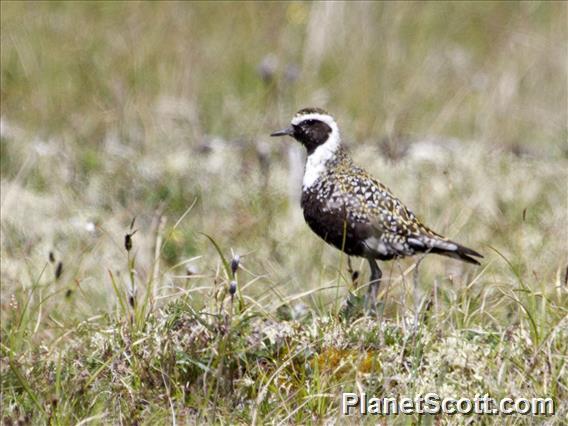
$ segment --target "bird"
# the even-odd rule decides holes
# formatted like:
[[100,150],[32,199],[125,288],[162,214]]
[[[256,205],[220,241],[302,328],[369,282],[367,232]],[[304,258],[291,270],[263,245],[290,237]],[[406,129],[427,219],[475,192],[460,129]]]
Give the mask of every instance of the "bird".
[[290,136],[305,147],[307,154],[302,184],[301,205],[305,221],[314,233],[327,243],[349,255],[366,259],[370,268],[370,279],[364,305],[371,308],[375,305],[382,278],[382,272],[377,262],[403,258],[422,253],[432,253],[450,257],[475,265],[481,265],[476,258],[484,258],[481,254],[441,235],[424,224],[382,183],[354,163],[348,150],[343,144],[339,128],[333,116],[321,108],[303,108],[296,113],[287,128],[271,133],[273,137]]

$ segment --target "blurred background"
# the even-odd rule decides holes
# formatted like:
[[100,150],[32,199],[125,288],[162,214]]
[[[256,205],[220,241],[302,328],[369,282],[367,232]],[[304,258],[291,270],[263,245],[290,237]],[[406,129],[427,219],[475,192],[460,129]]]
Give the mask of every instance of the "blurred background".
[[[390,187],[419,217],[438,231],[484,253],[486,262],[479,270],[432,255],[420,267],[424,292],[433,286],[460,287],[477,277],[475,286],[508,285],[519,277],[546,292],[565,279],[567,255],[567,4],[541,2],[387,2],[335,3],[273,2],[267,3],[1,2],[1,200],[2,314],[5,318],[25,289],[39,282],[53,287],[55,296],[44,306],[56,319],[68,320],[112,308],[116,302],[108,274],[129,273],[123,235],[137,229],[133,239],[136,277],[142,287],[150,275],[158,278],[157,294],[165,298],[198,285],[208,286],[219,273],[219,257],[202,232],[214,238],[226,255],[241,254],[250,296],[269,306],[275,294],[282,297],[315,289],[307,302],[326,302],[349,287],[345,258],[316,238],[303,222],[298,201],[304,153],[292,140],[272,140],[267,134],[286,125],[300,107],[324,107],[337,118],[345,140],[358,162]],[[390,263],[385,276],[397,283],[414,260]],[[331,292],[314,292],[319,287],[335,287]]]

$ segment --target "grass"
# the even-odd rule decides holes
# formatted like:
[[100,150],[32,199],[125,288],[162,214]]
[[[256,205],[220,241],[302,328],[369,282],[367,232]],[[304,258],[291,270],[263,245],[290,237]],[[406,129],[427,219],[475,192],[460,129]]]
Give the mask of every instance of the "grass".
[[[568,274],[568,179],[566,58],[567,8],[564,3],[262,3],[1,3],[1,335],[2,418],[5,423],[59,424],[268,423],[443,423],[563,424],[567,420]],[[336,116],[357,161],[384,182],[427,223],[436,230],[485,254],[479,269],[437,256],[385,263],[381,313],[373,318],[344,314],[341,304],[355,288],[346,257],[318,240],[304,224],[297,201],[303,164],[299,146],[266,135],[284,125],[298,108],[323,106]],[[378,396],[411,396],[432,392],[455,397],[553,397],[557,413],[552,417],[396,416],[385,418],[339,418],[340,393],[362,391]],[[352,259],[360,290],[368,276],[365,263]]]

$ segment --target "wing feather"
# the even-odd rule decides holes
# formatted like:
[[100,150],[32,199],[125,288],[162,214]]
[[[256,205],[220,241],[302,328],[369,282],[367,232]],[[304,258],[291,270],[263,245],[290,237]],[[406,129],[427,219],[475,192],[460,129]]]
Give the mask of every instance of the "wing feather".
[[366,244],[371,252],[375,252],[382,257],[408,256],[420,252],[430,252],[456,258],[469,263],[479,264],[475,257],[483,258],[481,254],[446,238],[427,227],[397,198],[393,195],[389,189],[361,169],[357,169],[355,173],[350,173],[340,177],[339,181],[344,182],[341,192],[351,199],[346,204],[348,217],[355,221],[368,221],[371,228],[371,237],[367,239]]

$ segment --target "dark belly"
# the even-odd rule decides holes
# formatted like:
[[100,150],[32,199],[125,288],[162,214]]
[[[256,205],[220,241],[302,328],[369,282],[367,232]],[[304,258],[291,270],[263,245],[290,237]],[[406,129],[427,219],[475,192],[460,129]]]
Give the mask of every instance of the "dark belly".
[[369,229],[367,224],[355,222],[351,220],[343,207],[331,210],[326,208],[325,204],[318,201],[314,195],[305,194],[302,198],[302,205],[305,221],[314,232],[326,242],[349,255],[358,256],[363,256],[364,246],[363,242],[369,235]]

